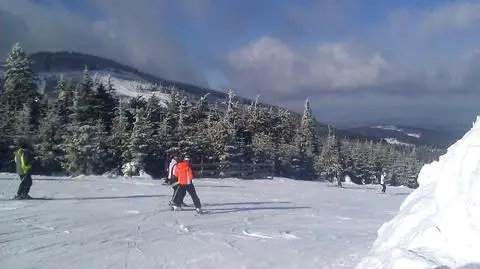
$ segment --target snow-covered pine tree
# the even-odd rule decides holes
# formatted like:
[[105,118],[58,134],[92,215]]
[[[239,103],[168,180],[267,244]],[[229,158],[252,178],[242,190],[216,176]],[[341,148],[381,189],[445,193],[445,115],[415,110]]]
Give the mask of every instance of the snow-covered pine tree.
[[11,52],[7,56],[4,68],[4,79],[3,94],[9,97],[8,103],[10,107],[9,108],[13,110],[20,110],[25,103],[33,102],[38,96],[36,92],[36,86],[35,82],[36,76],[32,68],[32,63],[18,42],[12,48]]
[[260,116],[261,118],[260,112],[261,108],[258,105],[259,99],[259,95],[257,95],[255,99],[248,108],[247,111],[246,126],[250,132],[255,133],[259,133],[263,131],[261,128],[262,126]]
[[200,98],[192,108],[190,119],[188,123],[191,127],[190,133],[193,145],[192,150],[192,155],[197,157],[197,161],[202,162],[208,162],[212,154],[212,145],[209,136],[208,132],[212,130],[207,130],[209,117],[211,117],[211,112],[208,106],[207,99],[208,93]]
[[417,188],[418,186],[417,178],[419,173],[421,169],[421,165],[417,159],[416,158],[416,150],[414,146],[406,155],[405,158],[405,168],[404,166],[405,172],[404,177],[400,184],[413,188]]
[[106,140],[107,134],[103,128],[103,124],[98,120],[94,125],[87,124],[79,125],[75,132],[71,132],[70,139],[67,151],[67,171],[72,175],[96,175],[106,173],[106,161],[108,157],[109,149],[108,141]]
[[35,156],[40,167],[37,171],[46,173],[51,172],[60,172],[65,161],[65,152],[62,146],[64,143],[62,136],[64,132],[62,132],[64,126],[62,125],[58,110],[58,103],[54,102],[48,105],[47,114],[41,121],[38,133],[38,140],[35,144]]
[[224,147],[223,143],[219,143],[219,141],[223,141],[224,137],[222,132],[218,132],[222,129],[221,116],[219,111],[216,109],[219,109],[215,107],[208,112],[207,118],[205,122],[205,128],[200,132],[200,136],[204,137],[205,141],[204,155],[205,155],[209,162],[220,162],[220,157]]
[[167,138],[166,145],[166,151],[167,155],[171,155],[180,154],[178,146],[178,140],[177,127],[179,122],[179,118],[180,110],[181,103],[184,97],[182,93],[179,92],[175,89],[171,89],[170,99],[167,103],[167,109],[166,116],[163,123],[165,127],[165,131]]
[[352,152],[353,144],[350,140],[346,139],[342,139],[341,143],[342,147],[340,149],[341,154],[344,158],[344,175],[349,177],[351,179],[350,180],[354,181],[354,179],[352,180],[353,175],[355,170],[353,156]]
[[23,106],[23,109],[18,112],[17,111],[15,123],[16,134],[19,136],[24,137],[31,141],[33,133],[33,127],[31,122],[32,116],[32,112],[33,114],[31,107],[26,102]]
[[299,177],[305,179],[310,179],[314,178],[313,159],[316,152],[316,136],[315,131],[314,120],[311,109],[308,97],[305,102],[304,111],[300,124],[299,128],[296,135],[296,145],[298,149],[298,161],[296,165]]
[[320,171],[324,175],[328,181],[332,182],[336,181],[338,186],[340,186],[343,179],[345,163],[344,165],[344,157],[342,156],[341,147],[340,141],[336,138],[334,134],[329,132],[327,139],[317,160],[320,162],[320,167],[317,166],[317,175]]
[[[31,141],[33,138],[24,133],[16,133],[17,129],[25,127],[27,120],[32,127],[38,127],[39,120],[40,116],[39,95],[36,91],[36,86],[35,82],[36,76],[32,69],[32,64],[30,60],[26,55],[18,42],[12,48],[11,52],[7,56],[4,68],[3,90],[0,96],[0,115],[2,118],[3,126],[2,131],[9,136],[20,136],[26,138]],[[24,114],[28,109],[29,119],[23,119],[23,116],[18,114]],[[22,122],[20,123],[23,127],[16,126],[19,118]]]
[[128,116],[126,114],[127,108],[127,104],[120,102],[118,106],[115,109],[115,116],[113,122],[111,133],[109,139],[110,151],[112,159],[111,160],[112,162],[110,166],[115,174],[121,174],[121,169],[123,165],[133,158],[128,150],[129,145],[131,136],[131,130]]
[[88,69],[89,68],[85,67],[83,78],[81,82],[78,85],[75,92],[73,106],[73,124],[89,124],[96,125],[97,114],[95,108],[96,104],[97,105],[96,101],[93,81],[88,73]]
[[239,142],[237,138],[237,128],[240,124],[239,120],[240,116],[239,112],[238,102],[235,101],[235,95],[233,90],[229,90],[228,99],[226,102],[226,109],[222,120],[218,130],[218,142],[223,146],[220,153],[220,162],[223,163],[222,167],[225,168],[230,166],[234,163],[238,163],[242,161],[242,149]]
[[116,105],[117,107],[119,101],[116,95],[115,90],[112,85],[109,78],[107,88],[101,82],[96,85],[94,93],[95,103],[95,110],[97,113],[97,119],[101,120],[104,126],[107,133],[110,133],[112,127],[115,111]]
[[131,157],[123,167],[123,173],[128,176],[139,175],[141,171],[145,171],[146,163],[146,159],[148,155],[154,153],[155,145],[156,141],[152,137],[155,131],[151,123],[147,119],[147,115],[145,109],[141,108],[136,110],[135,120],[132,131],[130,141],[127,151]]
[[52,109],[56,109],[61,124],[64,125],[68,124],[70,118],[72,114],[72,110],[74,97],[74,92],[72,82],[71,80],[67,81],[63,75],[61,75],[56,86],[57,94],[57,99],[55,107],[52,107]]
[[184,97],[180,104],[177,127],[175,133],[175,137],[179,153],[183,155],[188,155],[192,156],[195,150],[195,146],[193,140],[194,135],[194,131],[192,119],[192,105],[188,102],[186,97]]
[[253,143],[254,159],[256,163],[272,162],[275,160],[276,156],[277,149],[276,145],[273,140],[273,138],[264,133],[255,133],[253,136]]
[[67,147],[67,171],[74,175],[83,174],[94,174],[104,172],[107,153],[106,142],[108,136],[100,121],[97,120],[95,108],[96,102],[93,87],[93,82],[88,73],[88,69],[85,67],[84,77],[77,87],[74,97],[73,109],[68,130],[66,149]]
[[145,114],[146,112],[146,120],[151,124],[154,131],[152,135],[152,139],[156,142],[152,150],[153,154],[149,156],[148,164],[153,166],[158,167],[158,165],[164,157],[164,153],[166,149],[166,136],[164,122],[167,112],[165,108],[161,105],[161,99],[157,95],[153,94],[147,100]]

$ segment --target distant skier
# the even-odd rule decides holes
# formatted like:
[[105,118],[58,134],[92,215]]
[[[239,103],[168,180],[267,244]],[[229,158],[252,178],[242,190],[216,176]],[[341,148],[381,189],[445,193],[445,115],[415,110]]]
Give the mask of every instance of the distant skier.
[[386,185],[385,180],[386,174],[384,171],[381,175],[380,183],[382,186],[382,193],[385,193],[386,189]]
[[164,163],[164,177],[162,178],[163,180],[162,185],[168,185],[169,183],[169,159],[167,158],[165,158]]
[[27,143],[20,143],[19,148],[15,153],[14,159],[16,164],[16,171],[20,178],[21,182],[18,189],[17,194],[13,199],[33,199],[28,194],[32,185],[32,180],[31,176],[32,168],[32,162],[31,164],[32,159],[30,153],[27,149]]
[[178,188],[174,195],[172,210],[180,209],[182,204],[183,204],[183,200],[187,192],[191,197],[194,203],[195,209],[198,213],[202,213],[200,200],[197,194],[194,186],[192,181],[194,178],[194,173],[190,163],[190,157],[185,157],[183,161],[177,164],[177,167],[175,171],[175,175],[178,180]]
[[173,175],[174,169],[175,168],[177,164],[177,160],[176,156],[172,156],[170,163],[165,162],[167,163],[165,164],[166,168],[167,176],[165,179],[165,184],[172,184],[172,180],[175,181],[177,181],[172,179]]

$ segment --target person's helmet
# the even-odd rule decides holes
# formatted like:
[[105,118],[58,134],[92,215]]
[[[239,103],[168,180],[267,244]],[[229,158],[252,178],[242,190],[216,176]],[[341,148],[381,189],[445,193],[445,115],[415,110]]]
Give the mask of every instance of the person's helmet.
[[185,161],[189,161],[192,159],[187,155],[183,158],[184,160]]

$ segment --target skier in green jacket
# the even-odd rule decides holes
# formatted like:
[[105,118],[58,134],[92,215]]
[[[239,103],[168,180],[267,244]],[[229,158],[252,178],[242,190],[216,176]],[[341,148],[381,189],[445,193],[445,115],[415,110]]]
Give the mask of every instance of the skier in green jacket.
[[15,153],[16,172],[20,176],[21,182],[18,189],[17,194],[13,199],[32,199],[28,194],[30,190],[32,184],[32,180],[31,176],[32,168],[31,157],[30,153],[27,149],[27,143],[21,143],[18,150]]

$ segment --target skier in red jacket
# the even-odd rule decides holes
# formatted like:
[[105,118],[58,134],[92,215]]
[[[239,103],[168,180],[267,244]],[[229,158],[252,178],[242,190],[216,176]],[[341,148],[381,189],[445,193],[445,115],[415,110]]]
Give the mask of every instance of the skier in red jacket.
[[177,164],[175,171],[175,175],[178,180],[178,189],[177,189],[173,199],[173,203],[172,210],[180,209],[184,198],[187,192],[191,197],[193,201],[196,211],[200,213],[202,212],[201,207],[201,203],[194,186],[192,180],[194,179],[194,175],[193,170],[191,166],[189,157],[185,157],[183,161]]

